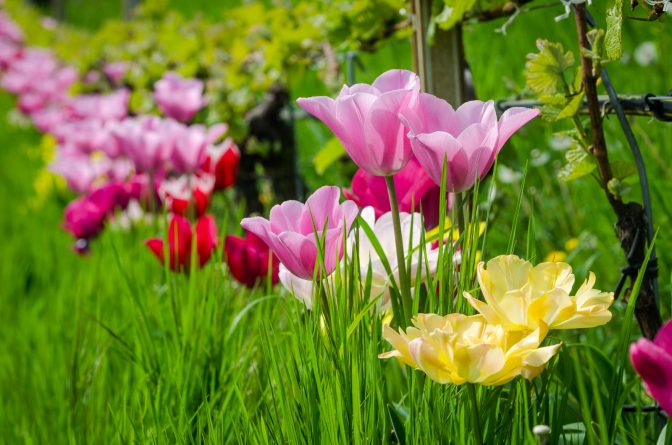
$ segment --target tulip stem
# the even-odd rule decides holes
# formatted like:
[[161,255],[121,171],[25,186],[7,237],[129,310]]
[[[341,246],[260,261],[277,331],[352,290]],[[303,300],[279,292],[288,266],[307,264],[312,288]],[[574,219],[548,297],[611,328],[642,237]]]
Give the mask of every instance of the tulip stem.
[[406,272],[406,265],[398,204],[394,183],[393,176],[385,176],[385,180],[388,191],[394,229],[399,277],[399,284],[401,296],[401,309],[402,313],[400,319],[404,327],[409,326],[412,312],[412,304],[408,279]]
[[473,426],[476,443],[478,445],[483,445],[482,430],[481,431],[480,417],[481,413],[479,411],[476,390],[476,385],[472,383],[467,383],[466,385],[472,411]]

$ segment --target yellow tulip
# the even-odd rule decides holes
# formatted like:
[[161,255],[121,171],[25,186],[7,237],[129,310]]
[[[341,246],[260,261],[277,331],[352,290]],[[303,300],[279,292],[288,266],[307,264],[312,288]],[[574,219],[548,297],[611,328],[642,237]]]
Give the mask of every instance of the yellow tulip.
[[482,261],[477,268],[478,280],[485,302],[476,299],[465,291],[464,295],[470,303],[491,324],[501,324],[508,330],[532,331],[542,324],[551,329],[569,329],[595,327],[606,323],[612,318],[609,308],[613,302],[613,292],[604,292],[594,289],[595,277],[592,272],[574,296],[570,296],[575,279],[570,265],[560,262],[547,262],[534,266],[528,262],[514,255],[503,255],[488,261],[487,268]]
[[538,375],[557,351],[561,344],[543,347],[539,347],[547,332],[547,328],[543,325],[531,332],[509,332],[500,325],[488,324],[482,315],[468,316],[461,314],[451,314],[444,316],[432,314],[419,314],[413,321],[413,326],[404,331],[397,332],[388,325],[384,327],[383,336],[396,349],[378,356],[382,358],[395,357],[404,364],[423,371],[432,379],[439,383],[450,383],[459,385],[468,382],[491,386],[505,384],[520,375],[529,380]]

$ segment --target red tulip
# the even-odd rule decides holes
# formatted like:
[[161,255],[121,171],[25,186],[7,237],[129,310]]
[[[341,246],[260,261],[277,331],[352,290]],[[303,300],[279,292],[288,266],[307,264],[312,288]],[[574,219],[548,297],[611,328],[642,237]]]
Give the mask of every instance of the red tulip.
[[215,190],[223,190],[233,185],[237,176],[240,157],[240,152],[236,144],[231,138],[227,138],[218,146],[213,145],[209,148],[206,159],[202,167],[203,171],[207,172],[215,176]]
[[228,235],[225,241],[225,252],[226,260],[232,275],[236,280],[250,288],[254,287],[259,282],[264,282],[268,276],[269,270],[269,255],[272,255],[271,263],[272,284],[278,283],[278,276],[279,262],[276,256],[271,254],[269,248],[261,239],[249,231],[244,239],[236,236]]
[[[168,228],[168,247],[170,258],[169,265],[172,271],[186,272],[190,269],[193,233],[191,223],[182,216],[173,214],[171,217]],[[196,235],[196,246],[197,264],[200,268],[208,262],[217,244],[217,230],[212,216],[207,215],[198,219],[195,229]],[[161,263],[165,263],[164,250],[164,240],[160,238],[153,238],[144,242]]]
[[185,215],[192,211],[189,206],[192,206],[196,216],[199,217],[207,211],[209,204],[215,181],[214,177],[208,174],[201,174],[203,175],[188,177],[184,176],[174,179],[164,181],[161,186],[159,192],[169,212],[175,213],[181,215]]

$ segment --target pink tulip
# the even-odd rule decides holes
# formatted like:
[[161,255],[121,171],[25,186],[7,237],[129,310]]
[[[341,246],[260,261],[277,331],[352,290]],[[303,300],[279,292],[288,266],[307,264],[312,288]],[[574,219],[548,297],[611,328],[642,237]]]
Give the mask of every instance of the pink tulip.
[[412,155],[407,133],[399,119],[398,114],[414,104],[417,100],[420,84],[418,76],[410,71],[402,70],[390,70],[379,76],[372,85],[357,84],[350,87],[344,86],[335,100],[324,96],[298,99],[297,103],[305,110],[326,124],[343,145],[354,162],[361,168],[370,174],[377,176],[386,176],[396,173],[405,167]]
[[169,72],[164,75],[162,79],[156,82],[154,86],[154,98],[160,110],[168,117],[184,122],[190,121],[193,117],[206,103],[203,93],[204,86],[202,81],[190,78],[186,79],[178,74]]
[[0,83],[1,88],[15,95],[31,92],[40,87],[43,82],[47,82],[56,75],[60,68],[59,64],[51,52],[45,50],[30,48],[23,51],[20,57],[12,61],[7,70]]
[[208,148],[220,137],[226,132],[228,127],[224,124],[219,124],[207,129],[202,125],[193,125],[189,127],[185,127],[180,131],[176,132],[176,136],[174,140],[174,147],[170,157],[171,163],[175,172],[179,174],[192,174],[199,170],[207,158],[208,152]]
[[[422,208],[426,228],[435,227],[439,222],[440,189],[422,169],[416,159],[412,158],[406,166],[394,176],[394,182],[400,212],[410,213],[418,211]],[[345,197],[352,200],[362,209],[368,206],[374,207],[376,219],[390,211],[390,203],[384,178],[372,175],[359,168],[352,180],[351,188],[343,190]]]
[[11,42],[4,40],[0,39],[0,72],[8,69],[17,59],[21,57],[21,47]]
[[31,120],[38,130],[44,133],[50,133],[55,130],[61,125],[69,119],[69,114],[66,108],[52,105],[34,112],[30,116]]
[[[179,215],[172,215],[169,223],[167,236],[168,240],[169,266],[173,271],[184,272],[189,271],[191,264],[192,241],[193,237],[192,227],[189,220]],[[200,267],[204,266],[209,260],[217,244],[217,230],[212,216],[204,216],[198,219],[195,229],[196,234],[196,264]],[[146,240],[145,244],[161,263],[165,262],[164,241],[161,237]]]
[[643,337],[630,346],[630,356],[633,366],[644,382],[645,389],[660,405],[667,414],[672,416],[672,321],[668,321],[657,334],[653,342]]
[[17,24],[7,15],[2,11],[0,11],[0,40],[4,39],[16,43],[23,43],[23,34],[21,30]]
[[350,200],[339,205],[340,190],[334,186],[323,186],[308,198],[305,204],[291,200],[275,206],[271,210],[269,220],[259,217],[246,218],[241,221],[241,226],[246,230],[253,233],[263,240],[291,273],[305,279],[312,279],[318,260],[318,243],[324,237],[324,268],[323,272],[326,276],[334,270],[343,253],[343,237],[349,230],[358,212],[356,204]]
[[118,150],[125,155],[134,163],[136,170],[140,173],[154,173],[163,168],[173,149],[176,131],[181,131],[179,123],[172,121],[168,122],[154,116],[141,116],[136,118],[130,118],[120,122],[110,124],[109,130]]
[[103,72],[108,78],[112,84],[119,84],[126,74],[130,66],[130,62],[121,61],[116,62],[112,62],[105,64],[103,68]]
[[53,129],[52,133],[58,142],[63,145],[67,145],[76,149],[83,154],[88,154],[102,149],[108,145],[108,141],[111,137],[109,130],[103,122],[93,118],[91,119],[79,120],[68,122],[64,122]]
[[124,119],[128,114],[128,104],[130,97],[130,92],[125,89],[121,89],[114,92],[106,94],[93,94],[76,96],[69,101],[68,105],[75,119],[86,119],[93,118],[104,122]]
[[47,167],[50,171],[63,177],[72,191],[81,194],[86,193],[90,191],[98,179],[105,175],[109,168],[109,160],[102,158],[94,160],[87,156],[78,155],[73,153],[65,154],[61,152],[56,159]]
[[539,110],[518,107],[512,108],[503,113],[498,122],[493,102],[471,101],[464,104],[455,110],[445,101],[430,94],[422,93],[414,107],[400,111],[400,117],[409,130],[408,134],[414,154],[423,168],[436,184],[440,184],[444,159],[447,164],[447,190],[454,192],[460,192],[473,187],[477,179],[483,177],[490,170],[499,151],[513,133],[539,114]]

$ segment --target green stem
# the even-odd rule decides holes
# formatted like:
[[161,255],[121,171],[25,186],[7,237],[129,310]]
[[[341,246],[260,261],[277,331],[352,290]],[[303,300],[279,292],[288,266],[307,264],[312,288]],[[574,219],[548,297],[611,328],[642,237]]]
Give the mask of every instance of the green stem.
[[458,192],[454,194],[454,205],[456,209],[456,213],[457,223],[460,237],[464,233],[465,227],[464,200],[464,192]]
[[477,398],[476,391],[476,385],[471,383],[466,384],[472,411],[473,426],[476,443],[478,445],[483,445],[483,441],[480,420],[480,415]]
[[400,319],[403,323],[405,327],[409,325],[412,311],[412,304],[410,292],[410,287],[406,271],[406,267],[403,242],[397,197],[393,179],[393,176],[385,176],[385,179],[389,197],[395,235],[399,280],[399,285],[402,299],[401,304],[402,313]]

